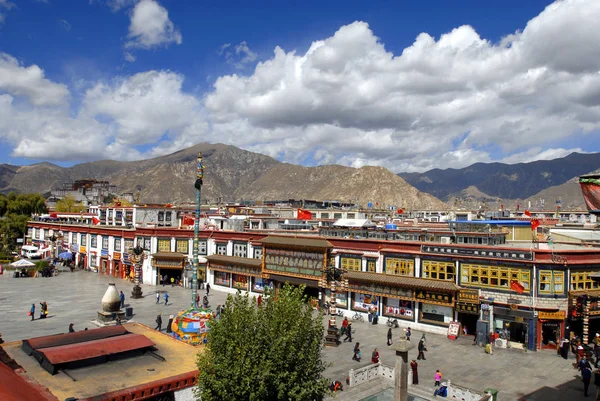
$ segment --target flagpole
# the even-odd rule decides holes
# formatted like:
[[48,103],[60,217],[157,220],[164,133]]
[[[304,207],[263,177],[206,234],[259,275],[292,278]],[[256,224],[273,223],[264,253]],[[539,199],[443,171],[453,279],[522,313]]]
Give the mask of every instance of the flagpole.
[[196,174],[196,178],[194,186],[196,190],[196,205],[194,227],[193,252],[193,261],[192,284],[192,304],[193,308],[198,308],[197,295],[199,261],[198,257],[199,251],[199,228],[200,212],[201,190],[203,183],[203,176],[204,170],[202,153],[200,151],[197,157]]

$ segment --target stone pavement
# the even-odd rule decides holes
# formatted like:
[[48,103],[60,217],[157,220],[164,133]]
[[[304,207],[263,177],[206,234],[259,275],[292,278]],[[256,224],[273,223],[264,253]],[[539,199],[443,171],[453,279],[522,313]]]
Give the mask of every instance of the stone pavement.
[[[161,312],[163,319],[163,331],[169,315],[189,307],[191,299],[191,290],[178,287],[158,287],[143,285],[144,299],[130,299],[133,284],[120,279],[116,279],[84,271],[72,273],[66,271],[55,277],[47,278],[13,278],[9,271],[0,276],[0,329],[6,342],[33,337],[67,332],[69,323],[74,323],[75,329],[94,328],[92,323],[109,282],[115,282],[118,290],[122,290],[126,296],[125,305],[133,307],[135,321],[154,327],[156,315]],[[427,351],[425,361],[418,361],[420,384],[425,393],[433,393],[433,376],[436,369],[440,369],[445,379],[449,379],[455,384],[477,390],[482,390],[489,387],[499,389],[499,401],[517,400],[572,401],[585,400],[580,375],[570,366],[574,359],[564,360],[553,351],[530,352],[514,349],[495,349],[493,356],[485,354],[483,348],[472,346],[472,337],[460,337],[456,342],[439,335],[427,334]],[[383,317],[378,325],[353,322],[353,340],[361,343],[363,359],[360,363],[351,360],[354,344],[343,343],[337,348],[325,347],[323,354],[325,361],[331,364],[325,373],[328,378],[345,382],[349,369],[369,365],[372,350],[378,346],[383,364],[393,367],[395,355],[386,347],[386,335],[388,328]],[[223,304],[227,295],[214,286],[209,297],[212,307]],[[49,305],[49,318],[39,321],[39,302],[45,300]],[[170,295],[169,305],[165,307],[162,295],[160,305],[155,303],[155,294],[167,290]],[[416,343],[423,333],[413,331],[412,338],[416,348],[409,353],[409,358],[417,359]],[[27,314],[32,303],[36,303],[36,320],[31,322]],[[399,335],[401,328],[393,329],[395,339]],[[596,387],[592,383],[589,394],[595,394]],[[337,399],[344,400],[343,393],[338,393]]]

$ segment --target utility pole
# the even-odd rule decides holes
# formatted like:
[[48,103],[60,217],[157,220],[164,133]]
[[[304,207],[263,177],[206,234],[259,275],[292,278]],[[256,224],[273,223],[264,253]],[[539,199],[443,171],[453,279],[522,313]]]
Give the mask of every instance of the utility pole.
[[199,251],[199,228],[201,197],[201,188],[203,184],[203,178],[204,170],[202,154],[200,151],[197,156],[196,175],[196,179],[194,185],[196,192],[196,205],[194,227],[193,252],[192,290],[192,304],[193,308],[198,308],[197,297],[198,277],[199,261],[198,257]]

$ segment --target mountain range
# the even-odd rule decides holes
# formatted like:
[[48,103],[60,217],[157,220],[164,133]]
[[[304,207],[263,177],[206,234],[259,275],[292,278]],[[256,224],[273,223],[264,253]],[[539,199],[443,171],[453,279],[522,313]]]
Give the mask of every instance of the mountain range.
[[254,200],[278,200],[299,199],[332,200],[355,202],[365,206],[370,202],[384,206],[394,205],[405,209],[443,209],[447,207],[443,202],[428,194],[419,191],[405,182],[402,178],[382,167],[363,167],[358,169],[336,165],[306,167],[280,162],[268,156],[246,151],[229,145],[202,143],[169,155],[146,160],[126,162],[107,160],[79,164],[65,168],[46,162],[27,166],[0,165],[0,192],[37,192],[45,194],[67,182],[83,179],[105,180],[117,186],[119,193],[139,193],[141,203],[182,203],[195,201],[194,183],[197,152],[203,152],[205,169],[204,182],[201,195],[204,202]]
[[583,154],[574,152],[565,157],[551,160],[543,160],[526,163],[509,164],[497,163],[477,163],[461,169],[434,169],[421,173],[400,173],[399,176],[421,191],[429,193],[446,202],[453,203],[470,199],[478,201],[499,202],[506,205],[519,204],[526,207],[531,203],[533,207],[553,208],[557,203],[574,208],[584,208],[584,202],[577,180],[578,176],[596,171],[600,168],[600,153]]
[[509,208],[520,203],[523,207],[552,208],[559,198],[563,207],[580,208],[585,206],[576,177],[600,169],[600,153],[581,154],[573,153],[563,158],[515,164],[489,163],[477,163],[462,169],[435,169],[422,173],[401,173],[397,175],[382,167],[368,167],[356,168],[334,165],[307,167],[280,162],[268,156],[243,150],[230,145],[202,143],[171,154],[150,159],[126,162],[106,160],[77,164],[71,167],[62,167],[46,162],[26,166],[0,165],[0,192],[6,193],[12,191],[21,193],[36,192],[46,194],[66,183],[83,179],[105,180],[117,186],[119,193],[139,193],[141,203],[182,203],[194,201],[195,162],[198,151],[204,154],[205,177],[202,193],[203,202],[254,200],[278,200],[299,199],[332,200],[355,202],[363,206],[372,203],[384,207],[393,205],[404,209],[447,209],[449,205],[474,209],[479,202],[502,203]]

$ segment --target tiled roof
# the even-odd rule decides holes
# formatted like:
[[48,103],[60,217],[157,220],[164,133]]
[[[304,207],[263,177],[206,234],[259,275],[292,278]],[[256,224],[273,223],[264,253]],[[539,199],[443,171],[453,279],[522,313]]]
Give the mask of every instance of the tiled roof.
[[313,248],[331,248],[332,244],[328,241],[322,237],[308,238],[299,238],[291,236],[269,236],[259,241],[264,245],[293,245],[306,247]]
[[159,252],[152,254],[152,257],[156,259],[181,259],[186,258],[184,257],[186,256],[181,253],[177,252]]
[[344,277],[351,281],[364,281],[382,284],[385,285],[392,285],[402,287],[450,292],[458,291],[461,288],[451,281],[443,280],[429,279],[414,277],[392,275],[368,272],[356,272],[352,271],[344,274]]
[[212,255],[205,258],[211,263],[223,263],[235,265],[241,265],[253,267],[257,268],[261,268],[262,263],[262,259],[256,259],[241,257],[230,256],[220,255]]

